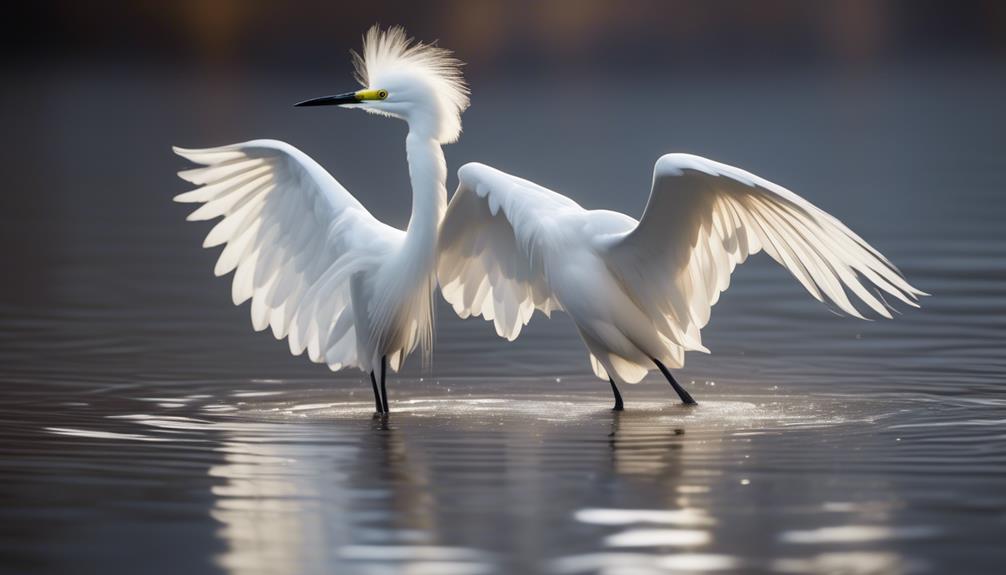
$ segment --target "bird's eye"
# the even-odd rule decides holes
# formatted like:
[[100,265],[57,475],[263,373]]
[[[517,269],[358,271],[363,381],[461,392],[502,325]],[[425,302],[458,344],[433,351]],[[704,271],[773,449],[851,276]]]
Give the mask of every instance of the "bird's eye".
[[377,95],[378,99],[383,100],[387,98],[388,94],[389,93],[385,90],[378,90]]

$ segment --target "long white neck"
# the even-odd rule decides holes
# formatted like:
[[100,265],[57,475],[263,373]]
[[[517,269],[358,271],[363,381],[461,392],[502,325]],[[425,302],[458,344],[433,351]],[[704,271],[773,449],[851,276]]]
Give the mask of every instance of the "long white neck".
[[[413,256],[424,260],[428,257],[435,258],[437,238],[440,224],[445,214],[447,201],[446,182],[447,171],[445,159],[439,142],[432,138],[411,130],[406,139],[406,145],[413,199],[412,212],[407,231],[405,247]],[[430,259],[429,265],[434,265]]]

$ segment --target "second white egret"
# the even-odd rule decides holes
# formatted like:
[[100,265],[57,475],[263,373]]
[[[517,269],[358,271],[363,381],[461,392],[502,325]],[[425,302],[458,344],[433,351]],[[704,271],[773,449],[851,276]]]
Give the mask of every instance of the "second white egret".
[[709,320],[711,308],[729,284],[734,267],[762,249],[792,273],[817,300],[828,300],[849,315],[863,317],[850,301],[846,288],[879,316],[892,317],[883,299],[865,288],[863,280],[912,307],[923,293],[909,285],[892,263],[834,217],[789,190],[740,169],[692,155],[668,153],[656,161],[649,200],[640,221],[618,212],[585,209],[566,196],[476,162],[459,169],[459,186],[450,203],[441,229],[438,274],[443,295],[461,317],[480,316],[493,321],[498,335],[513,341],[537,309],[548,315],[555,309],[568,313],[587,348],[594,374],[610,383],[617,411],[624,407],[617,383],[639,381],[653,368],[659,369],[686,405],[696,403],[668,370],[684,366],[686,350],[707,352],[699,333]]

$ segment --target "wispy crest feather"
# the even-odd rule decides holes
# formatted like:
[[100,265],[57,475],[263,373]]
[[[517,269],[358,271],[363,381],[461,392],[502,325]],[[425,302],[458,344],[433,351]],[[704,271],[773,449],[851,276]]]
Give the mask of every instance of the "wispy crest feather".
[[438,139],[446,143],[456,141],[461,131],[460,115],[469,106],[469,90],[461,72],[462,62],[453,56],[450,50],[431,44],[426,44],[410,38],[402,27],[396,26],[383,30],[376,24],[364,36],[362,54],[352,51],[356,79],[365,87],[380,87],[381,78],[394,74],[413,75],[430,86],[436,95],[441,114],[441,132]]

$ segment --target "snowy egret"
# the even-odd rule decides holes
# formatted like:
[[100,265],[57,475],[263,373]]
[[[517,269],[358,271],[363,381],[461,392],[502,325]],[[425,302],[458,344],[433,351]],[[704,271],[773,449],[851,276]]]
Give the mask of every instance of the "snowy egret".
[[[231,295],[236,306],[250,299],[252,324],[257,331],[270,327],[277,340],[285,337],[294,356],[307,351],[311,361],[327,364],[333,371],[354,366],[369,374],[378,413],[389,412],[385,376],[387,366],[396,372],[417,345],[428,355],[432,341],[437,233],[446,208],[446,165],[440,145],[455,142],[461,131],[460,115],[468,105],[468,90],[460,71],[460,63],[445,49],[412,40],[400,27],[382,31],[375,26],[365,35],[362,55],[352,54],[362,90],[300,102],[297,106],[342,106],[406,120],[409,128],[406,147],[413,198],[411,219],[404,232],[378,221],[334,178],[315,161],[291,145],[276,140],[258,140],[209,149],[175,149],[176,153],[204,167],[179,172],[180,177],[202,187],[175,197],[178,202],[203,203],[187,219],[206,220],[224,216],[204,240],[204,248],[226,244],[213,271],[218,277],[235,270]],[[380,369],[380,393],[375,374]]]
[[617,383],[637,383],[653,368],[659,369],[686,405],[696,403],[668,370],[683,367],[686,351],[709,352],[699,337],[721,292],[727,289],[734,267],[762,249],[789,271],[818,301],[829,301],[851,316],[863,317],[850,301],[846,288],[878,315],[891,318],[886,302],[863,286],[862,280],[915,308],[921,292],[909,285],[891,262],[834,217],[789,190],[740,169],[692,155],[668,153],[656,161],[649,200],[640,221],[623,214],[605,210],[587,210],[561,194],[479,163],[467,164],[459,169],[459,186],[450,203],[441,230],[438,275],[444,297],[461,317],[481,316],[494,322],[497,334],[513,341],[537,308],[547,316],[554,310],[563,310],[571,317],[588,351],[594,374],[610,383],[617,411],[624,407]]

